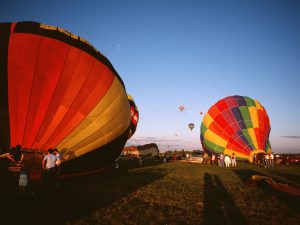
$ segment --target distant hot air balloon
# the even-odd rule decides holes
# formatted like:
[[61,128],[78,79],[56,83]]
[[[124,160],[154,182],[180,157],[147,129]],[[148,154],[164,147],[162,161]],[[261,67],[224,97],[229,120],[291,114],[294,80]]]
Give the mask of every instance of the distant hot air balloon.
[[131,128],[130,109],[124,83],[107,58],[98,51],[86,40],[64,29],[34,22],[20,22],[16,23],[0,23],[0,84],[1,88],[0,101],[0,116],[1,120],[0,131],[0,149],[7,149],[20,143],[24,149],[29,149],[34,152],[45,151],[49,148],[57,148],[62,154],[61,174],[65,174],[78,172],[82,173],[107,167],[119,156],[126,142]]
[[204,114],[202,113],[204,112],[200,112],[200,115]]
[[181,105],[180,107],[179,105],[179,110],[182,112],[185,108],[185,107]]
[[130,108],[130,116],[131,120],[130,127],[130,131],[128,139],[132,137],[136,130],[137,125],[139,117],[139,112],[137,107],[133,99],[129,94],[128,97]]
[[210,108],[204,116],[201,126],[201,139],[203,150],[216,153],[223,153],[231,155],[233,153],[240,158],[252,160],[254,153],[264,153],[272,150],[269,141],[270,125],[269,118],[265,109],[258,101],[248,97],[236,96],[230,96],[220,100]]
[[194,126],[194,124],[193,123],[189,123],[188,126],[191,131],[193,130]]

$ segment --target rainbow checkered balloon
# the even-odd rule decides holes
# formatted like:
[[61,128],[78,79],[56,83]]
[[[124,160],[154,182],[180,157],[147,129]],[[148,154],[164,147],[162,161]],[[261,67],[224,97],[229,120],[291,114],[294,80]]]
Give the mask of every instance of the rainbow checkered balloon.
[[258,101],[248,97],[242,96],[230,96],[220,100],[210,108],[203,118],[200,137],[202,145],[204,151],[216,154],[217,153],[222,153],[230,155],[234,152],[237,158],[252,160],[254,153],[263,153],[272,152],[269,140],[269,136],[271,128],[269,118],[265,109]]

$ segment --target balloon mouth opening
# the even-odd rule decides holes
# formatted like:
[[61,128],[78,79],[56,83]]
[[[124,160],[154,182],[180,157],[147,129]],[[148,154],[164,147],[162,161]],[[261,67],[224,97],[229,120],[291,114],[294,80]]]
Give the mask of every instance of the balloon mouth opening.
[[256,149],[252,151],[249,156],[249,161],[252,162],[253,162],[253,155],[256,154],[266,154],[265,150],[260,149]]

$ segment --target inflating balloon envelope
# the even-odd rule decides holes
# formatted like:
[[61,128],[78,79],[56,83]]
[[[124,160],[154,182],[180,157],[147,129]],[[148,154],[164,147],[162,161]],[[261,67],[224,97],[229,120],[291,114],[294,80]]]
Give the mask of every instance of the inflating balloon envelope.
[[108,166],[119,156],[129,136],[134,133],[131,123],[130,106],[123,81],[113,67],[109,60],[84,39],[71,33],[64,29],[34,22],[20,22],[16,23],[0,23],[0,91],[0,114],[1,118],[0,133],[0,148],[8,150],[12,146],[21,144],[23,149],[45,152],[49,148],[57,148],[62,154],[63,161],[61,170],[62,174],[95,170]]
[[264,153],[272,151],[269,140],[270,129],[270,123],[269,118],[265,109],[257,100],[242,96],[230,96],[220,100],[212,106],[204,116],[201,126],[201,136],[200,136],[203,149],[213,153],[223,153],[231,155],[233,152],[238,157],[244,159],[248,159],[252,161],[254,153]]

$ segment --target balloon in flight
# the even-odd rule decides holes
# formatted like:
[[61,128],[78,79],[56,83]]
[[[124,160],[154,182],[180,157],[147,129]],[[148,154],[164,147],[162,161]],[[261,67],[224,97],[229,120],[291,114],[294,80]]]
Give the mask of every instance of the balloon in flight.
[[188,126],[191,131],[193,130],[195,125],[193,124],[195,123],[189,123]]
[[181,112],[184,111],[185,107],[181,105],[178,107]]

